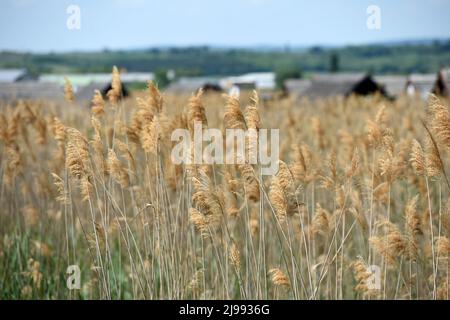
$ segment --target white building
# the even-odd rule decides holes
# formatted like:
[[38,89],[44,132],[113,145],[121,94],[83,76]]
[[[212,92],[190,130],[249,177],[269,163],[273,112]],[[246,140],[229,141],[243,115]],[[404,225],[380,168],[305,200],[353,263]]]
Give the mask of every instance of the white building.
[[[111,81],[112,77],[111,73],[88,73],[84,74],[42,74],[39,78],[39,82],[52,83],[56,83],[61,85],[65,83],[65,78],[69,79],[74,87],[83,86],[89,85],[95,83],[108,83]],[[122,83],[145,82],[150,81],[154,79],[154,73],[138,72],[125,72],[120,74],[120,76]]]
[[234,86],[245,88],[254,88],[258,90],[274,90],[276,85],[275,80],[275,73],[271,72],[255,72],[253,73],[248,73],[238,76],[234,76],[222,78],[219,82],[221,87],[225,89],[229,89]]

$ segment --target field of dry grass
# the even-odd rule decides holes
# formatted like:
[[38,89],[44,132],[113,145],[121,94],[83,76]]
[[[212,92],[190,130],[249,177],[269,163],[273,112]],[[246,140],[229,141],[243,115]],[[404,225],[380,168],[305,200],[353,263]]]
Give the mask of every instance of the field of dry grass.
[[[449,299],[449,275],[450,163],[450,125],[449,102],[432,96],[428,101],[403,97],[393,102],[377,97],[313,101],[288,99],[259,102],[255,93],[242,94],[240,98],[198,93],[187,97],[163,95],[150,83],[148,90],[127,100],[119,100],[120,82],[118,74],[106,101],[97,93],[90,109],[73,102],[70,86],[66,87],[66,103],[26,101],[0,105],[0,299],[370,299]],[[262,176],[259,165],[174,165],[171,160],[171,132],[177,128],[191,129],[195,119],[210,128],[280,128],[280,162],[276,176]],[[66,285],[68,265],[79,265],[81,272],[81,289],[69,290]],[[368,266],[379,267],[379,288],[374,288]]]

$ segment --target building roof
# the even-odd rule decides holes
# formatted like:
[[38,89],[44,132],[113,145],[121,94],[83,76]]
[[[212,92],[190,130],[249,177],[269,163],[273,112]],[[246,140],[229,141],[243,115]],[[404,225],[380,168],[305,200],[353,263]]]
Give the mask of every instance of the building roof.
[[434,83],[436,80],[436,74],[434,73],[432,74],[411,74],[409,77],[412,82],[417,83]]
[[0,83],[12,83],[20,80],[25,77],[28,74],[26,69],[0,69]]
[[78,87],[75,93],[75,97],[76,101],[84,102],[91,101],[94,95],[95,90],[99,90],[101,92],[110,84],[110,80],[106,82],[100,83],[91,83],[87,85]]
[[171,83],[169,85],[165,90],[166,92],[190,94],[195,92],[204,86],[210,84],[215,85],[219,85],[219,79],[214,77],[182,77]]
[[301,95],[311,86],[312,81],[308,79],[287,79],[284,83],[285,86],[288,92],[293,93],[300,96]]
[[335,96],[347,96],[353,93],[355,94],[364,95],[379,92],[384,95],[388,95],[380,84],[371,76],[364,73],[320,73],[312,76],[311,79],[290,79],[285,81],[285,86],[289,93],[302,97],[307,97],[312,99],[321,98],[325,98]]
[[333,96],[345,96],[351,93],[352,89],[367,76],[363,73],[338,73],[336,74],[317,74],[313,76],[311,80],[311,84],[304,90],[303,95],[312,98],[321,98]]
[[375,81],[376,81],[381,85],[384,87],[388,94],[392,96],[396,96],[402,94],[405,90],[406,85],[408,80],[408,76],[398,75],[387,75],[385,76],[374,76]]
[[237,85],[253,87],[259,90],[270,90],[275,88],[275,74],[272,72],[257,72],[253,73],[248,73],[238,76],[222,77],[224,78],[216,77],[183,77],[169,84],[165,91],[169,92],[186,93],[192,93],[196,91],[200,88],[206,85],[212,85],[227,89],[230,89],[233,85]]
[[[39,82],[46,82],[53,83],[64,84],[66,78],[68,78],[74,86],[85,86],[94,83],[106,83],[110,82],[112,77],[111,73],[88,73],[84,74],[42,74],[39,78]],[[138,72],[127,72],[120,74],[121,81],[124,83],[141,82],[145,82],[150,81],[154,79],[154,73]]]
[[247,73],[242,75],[222,78],[220,81],[221,87],[228,88],[234,85],[239,84],[244,84],[253,85],[256,89],[261,90],[271,90],[275,88],[275,73],[271,72],[255,72],[251,73]]
[[[385,86],[386,90],[392,95],[398,95],[402,94],[405,90],[408,79],[411,83],[420,94],[425,98],[426,98],[433,88],[436,82],[437,78],[437,74],[412,74],[408,76],[399,75],[377,76],[374,77],[376,81]],[[450,70],[448,69],[443,71],[446,79],[447,87],[450,88]]]
[[318,73],[313,75],[312,80],[318,82],[340,83],[355,83],[359,81],[360,81],[366,77],[366,73],[361,73],[357,72],[359,73]]
[[426,97],[432,90],[437,79],[437,78],[436,74],[412,74],[411,76],[410,74],[410,79],[414,85],[421,94],[422,96]]
[[60,85],[48,83],[41,83],[34,81],[28,81],[26,82],[0,83],[0,100],[4,101],[8,101],[20,99],[39,99],[62,100],[64,97],[63,89]]

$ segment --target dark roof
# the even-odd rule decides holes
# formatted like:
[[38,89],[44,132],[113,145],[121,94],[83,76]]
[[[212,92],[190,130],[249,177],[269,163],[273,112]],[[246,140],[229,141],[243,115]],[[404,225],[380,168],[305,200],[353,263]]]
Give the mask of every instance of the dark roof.
[[207,83],[203,85],[202,88],[204,91],[205,92],[221,92],[223,91],[220,85],[212,83]]
[[94,95],[95,90],[99,90],[102,91],[107,85],[107,83],[91,83],[91,84],[84,86],[78,87],[75,96],[76,101],[82,101],[86,102],[87,101],[91,101]]
[[436,77],[436,79],[433,85],[432,93],[438,95],[444,96],[446,97],[450,96],[450,92],[448,83],[447,83],[449,79],[448,78],[447,72],[444,70],[440,70],[442,71],[439,71]]
[[[285,86],[289,93],[300,96],[317,97],[326,97],[334,95],[340,95],[345,96],[350,91],[354,89],[356,84],[362,81],[367,76],[360,73],[347,73],[339,74],[319,74],[315,75],[310,79],[289,79],[285,81]],[[406,86],[409,80],[419,93],[426,97],[431,92],[436,81],[436,74],[413,74],[409,75],[383,75],[370,77],[372,80],[390,96],[397,96],[405,92]],[[447,88],[450,88],[450,69],[446,69],[442,71],[446,79]]]
[[[91,101],[94,95],[95,90],[99,90],[105,99],[107,98],[107,93],[111,88],[111,83],[109,82],[107,83],[92,83],[88,85],[84,86],[78,87],[76,92],[75,93],[75,97],[76,101],[81,102],[87,102]],[[128,97],[129,95],[128,89],[127,89],[125,84],[123,82],[122,85],[122,93],[123,97]]]
[[302,94],[310,98],[320,98],[334,96],[345,96],[349,94],[354,86],[359,82],[363,80],[365,76],[364,74],[318,74],[313,77],[310,85]]

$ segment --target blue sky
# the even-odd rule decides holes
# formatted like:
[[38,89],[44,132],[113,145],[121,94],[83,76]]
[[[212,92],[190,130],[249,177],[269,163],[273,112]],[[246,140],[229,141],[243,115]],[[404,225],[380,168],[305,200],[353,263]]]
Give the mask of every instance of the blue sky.
[[[340,45],[366,43],[395,40],[434,38],[450,38],[450,0],[263,0],[59,0],[0,0],[0,50],[25,50],[34,52],[128,48],[142,48],[161,45],[199,45],[204,44],[234,46],[273,45],[308,45],[319,44]],[[367,7],[372,4],[381,7],[381,30],[370,30],[366,27]],[[68,15],[65,10],[72,4],[78,5],[81,11],[81,29],[69,31],[66,26]]]

